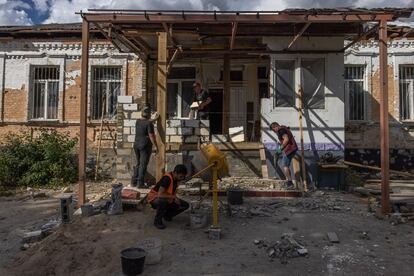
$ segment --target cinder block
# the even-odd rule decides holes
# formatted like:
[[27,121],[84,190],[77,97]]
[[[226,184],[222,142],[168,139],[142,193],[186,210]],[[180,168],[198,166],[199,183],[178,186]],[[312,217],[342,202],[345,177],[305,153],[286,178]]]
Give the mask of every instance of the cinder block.
[[124,127],[123,130],[123,134],[129,134],[127,135],[131,134],[131,128],[129,127]]
[[175,135],[179,134],[177,132],[177,128],[175,128],[167,127],[166,131],[166,135]]
[[185,136],[193,135],[193,128],[178,128],[177,130],[177,134]]
[[137,111],[132,112],[130,115],[132,116],[129,118],[134,119],[140,119],[141,117],[141,112]]
[[124,120],[123,122],[123,126],[126,127],[135,127],[136,121],[137,120]]
[[117,99],[118,104],[122,103],[122,104],[126,103],[128,104],[133,102],[133,97],[131,96],[118,96]]
[[[128,156],[131,154],[131,149],[117,149],[117,156],[125,155]],[[122,158],[117,158],[120,159],[122,160]]]
[[167,122],[166,122],[168,127],[174,128],[175,127],[181,127],[181,120],[167,120]]
[[124,104],[123,107],[124,110],[135,111],[139,110],[138,109],[138,105],[135,103],[133,104]]
[[130,133],[134,135],[136,134],[136,128],[135,127],[131,127],[130,130],[131,130]]
[[197,136],[187,136],[187,138],[186,136],[184,140],[185,142],[186,143],[198,143],[199,139],[199,137]]
[[193,129],[194,133],[193,134],[197,136],[200,136],[200,128],[195,128]]
[[128,135],[127,138],[127,142],[134,143],[135,141],[135,135]]
[[198,128],[200,124],[200,121],[198,120],[188,119],[190,120],[183,120],[184,124],[185,127]]
[[209,128],[203,128],[205,127],[201,128],[200,129],[200,135],[205,136],[209,136],[210,134]]
[[209,128],[210,126],[210,121],[208,120],[200,120],[200,124],[202,128],[203,127]]
[[169,136],[169,142],[172,143],[182,143],[183,141],[183,137],[178,135],[171,135],[173,136]]

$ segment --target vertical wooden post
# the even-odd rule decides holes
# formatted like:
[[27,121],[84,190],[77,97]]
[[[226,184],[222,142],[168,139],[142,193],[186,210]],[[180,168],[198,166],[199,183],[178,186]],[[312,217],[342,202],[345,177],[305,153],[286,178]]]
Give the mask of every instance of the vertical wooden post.
[[388,74],[387,51],[387,20],[380,20],[379,37],[379,50],[380,68],[379,66],[380,74],[380,119],[381,153],[381,199],[382,213],[387,215],[390,211],[389,177],[389,132],[388,109]]
[[80,108],[80,131],[79,154],[79,184],[78,205],[80,206],[85,203],[86,185],[86,160],[87,138],[87,110],[88,80],[89,58],[89,22],[83,19],[82,28],[82,46],[81,69],[81,85]]
[[230,122],[230,69],[230,59],[229,55],[224,55],[223,70],[223,120],[222,131],[223,129],[223,134],[229,134]]
[[157,125],[157,142],[159,151],[156,157],[156,181],[160,180],[165,172],[166,148],[166,138],[165,134],[166,128],[166,123],[167,81],[167,32],[157,32],[158,40],[158,50],[157,73],[157,110],[160,116],[159,117]]
[[301,153],[301,167],[302,175],[303,187],[303,191],[306,192],[308,191],[307,179],[306,168],[304,152],[304,148],[303,127],[303,91],[302,86],[299,86],[299,109],[298,107],[299,113],[299,127],[300,133]]

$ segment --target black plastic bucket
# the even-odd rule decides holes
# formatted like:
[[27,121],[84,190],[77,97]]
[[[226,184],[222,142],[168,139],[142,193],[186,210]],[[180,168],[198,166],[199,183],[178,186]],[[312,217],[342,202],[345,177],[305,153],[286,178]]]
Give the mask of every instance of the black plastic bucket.
[[143,272],[146,254],[145,250],[140,248],[135,248],[131,247],[133,248],[128,248],[122,251],[121,252],[121,256],[122,270],[123,274],[129,276],[138,275],[142,273]]
[[238,189],[228,189],[227,192],[227,200],[229,204],[234,205],[239,205],[243,204],[243,191]]

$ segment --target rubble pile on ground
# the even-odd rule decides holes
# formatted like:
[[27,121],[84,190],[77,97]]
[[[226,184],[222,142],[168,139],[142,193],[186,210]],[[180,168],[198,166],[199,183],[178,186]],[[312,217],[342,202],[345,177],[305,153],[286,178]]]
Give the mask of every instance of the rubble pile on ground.
[[293,238],[293,234],[289,233],[286,233],[281,236],[281,240],[268,246],[264,240],[255,240],[254,243],[260,248],[266,248],[266,252],[269,258],[278,258],[282,264],[288,264],[288,259],[303,256],[308,256],[308,250],[299,242]]
[[22,236],[22,244],[21,249],[24,250],[28,249],[32,243],[38,242],[48,236],[56,230],[61,224],[61,220],[59,219],[52,219],[47,222],[47,223],[42,225],[39,229],[32,231],[23,231]]
[[280,180],[272,179],[266,179],[255,177],[235,177],[231,176],[233,177],[228,177],[224,178],[218,183],[219,189],[223,190],[236,188],[244,190],[256,190],[260,191],[277,190],[285,190],[285,182]]

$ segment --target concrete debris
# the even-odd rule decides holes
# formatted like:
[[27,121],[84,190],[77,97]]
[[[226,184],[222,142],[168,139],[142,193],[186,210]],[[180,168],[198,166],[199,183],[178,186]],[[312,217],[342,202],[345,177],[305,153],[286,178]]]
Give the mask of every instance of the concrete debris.
[[24,251],[25,250],[29,249],[30,247],[31,246],[27,243],[24,243],[21,247],[20,249]]
[[308,256],[308,250],[299,242],[293,238],[293,233],[286,233],[281,236],[281,240],[271,245],[266,245],[263,240],[255,240],[255,244],[260,248],[266,247],[266,252],[269,258],[279,258],[282,264],[287,264],[289,258],[294,258],[302,256]]
[[361,232],[359,236],[360,239],[369,240],[370,240],[370,238],[368,234],[368,232],[364,232],[366,231],[362,232]]
[[331,243],[339,243],[340,241],[338,235],[334,232],[328,232],[327,235],[328,238]]
[[392,215],[391,213],[389,220],[392,225],[396,225],[406,223],[406,219],[400,214],[402,213],[393,213]]
[[27,232],[23,234],[23,242],[26,243],[31,243],[39,241],[43,238],[42,232],[41,230],[37,230],[35,231]]

